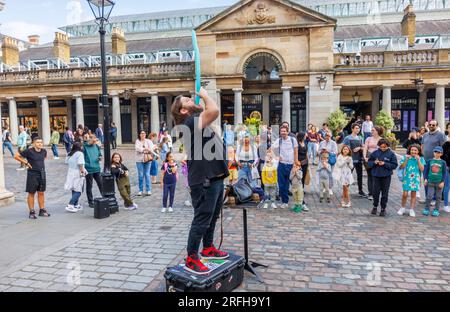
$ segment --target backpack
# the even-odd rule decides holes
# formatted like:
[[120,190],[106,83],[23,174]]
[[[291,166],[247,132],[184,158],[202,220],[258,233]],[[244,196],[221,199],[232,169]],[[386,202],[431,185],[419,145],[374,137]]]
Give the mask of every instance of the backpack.
[[334,166],[335,165],[337,161],[336,154],[334,153],[329,153],[329,158],[328,163],[332,166]]
[[248,202],[252,200],[253,193],[253,189],[252,188],[247,180],[248,179],[241,178],[243,179],[239,179],[237,183],[231,186],[231,192],[236,198],[236,203],[239,204]]

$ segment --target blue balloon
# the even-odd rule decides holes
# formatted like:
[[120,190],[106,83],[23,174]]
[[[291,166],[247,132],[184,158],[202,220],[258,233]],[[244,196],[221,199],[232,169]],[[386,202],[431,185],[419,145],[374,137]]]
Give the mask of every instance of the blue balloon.
[[[195,90],[197,94],[200,92],[201,84],[201,73],[200,58],[200,54],[198,46],[196,33],[195,30],[192,30],[192,42],[194,50],[195,58]],[[200,97],[197,95],[195,95],[195,104],[198,105],[200,104]]]

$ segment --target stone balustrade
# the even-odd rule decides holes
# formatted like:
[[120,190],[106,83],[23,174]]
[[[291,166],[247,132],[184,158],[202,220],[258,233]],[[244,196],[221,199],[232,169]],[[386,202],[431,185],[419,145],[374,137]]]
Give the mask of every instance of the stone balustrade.
[[[57,69],[33,71],[10,72],[0,73],[0,84],[18,84],[26,82],[39,83],[72,81],[81,80],[99,80],[101,77],[101,71],[100,67],[88,67],[84,68],[77,68]],[[143,78],[152,79],[193,77],[194,73],[194,64],[191,62],[184,62],[182,63],[144,64],[114,66],[108,67],[108,79],[112,80],[134,78]]]
[[429,66],[450,65],[450,51],[443,49],[430,49],[428,50],[389,51],[377,52],[364,52],[357,56],[355,53],[336,53],[334,56],[336,68],[377,68],[413,66]]

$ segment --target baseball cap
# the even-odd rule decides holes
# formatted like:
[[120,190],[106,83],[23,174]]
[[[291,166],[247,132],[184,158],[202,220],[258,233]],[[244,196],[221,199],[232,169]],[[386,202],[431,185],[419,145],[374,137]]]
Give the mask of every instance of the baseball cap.
[[441,146],[436,146],[435,148],[434,146],[433,152],[438,152],[442,154],[443,152],[443,150]]

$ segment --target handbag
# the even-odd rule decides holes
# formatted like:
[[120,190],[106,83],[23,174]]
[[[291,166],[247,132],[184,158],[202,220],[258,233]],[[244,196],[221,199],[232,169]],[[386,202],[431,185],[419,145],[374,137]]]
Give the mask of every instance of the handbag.
[[310,175],[310,171],[311,170],[307,169],[305,177],[305,185],[310,185],[311,179]]
[[334,166],[335,165],[337,160],[336,155],[335,153],[329,153],[329,158],[328,163],[332,166]]
[[232,186],[232,192],[236,197],[236,199],[238,204],[248,202],[252,200],[253,193],[253,189],[252,188],[247,180],[248,179],[239,179],[237,183]]
[[153,155],[150,153],[144,153],[143,156],[143,163],[147,163],[153,161]]

